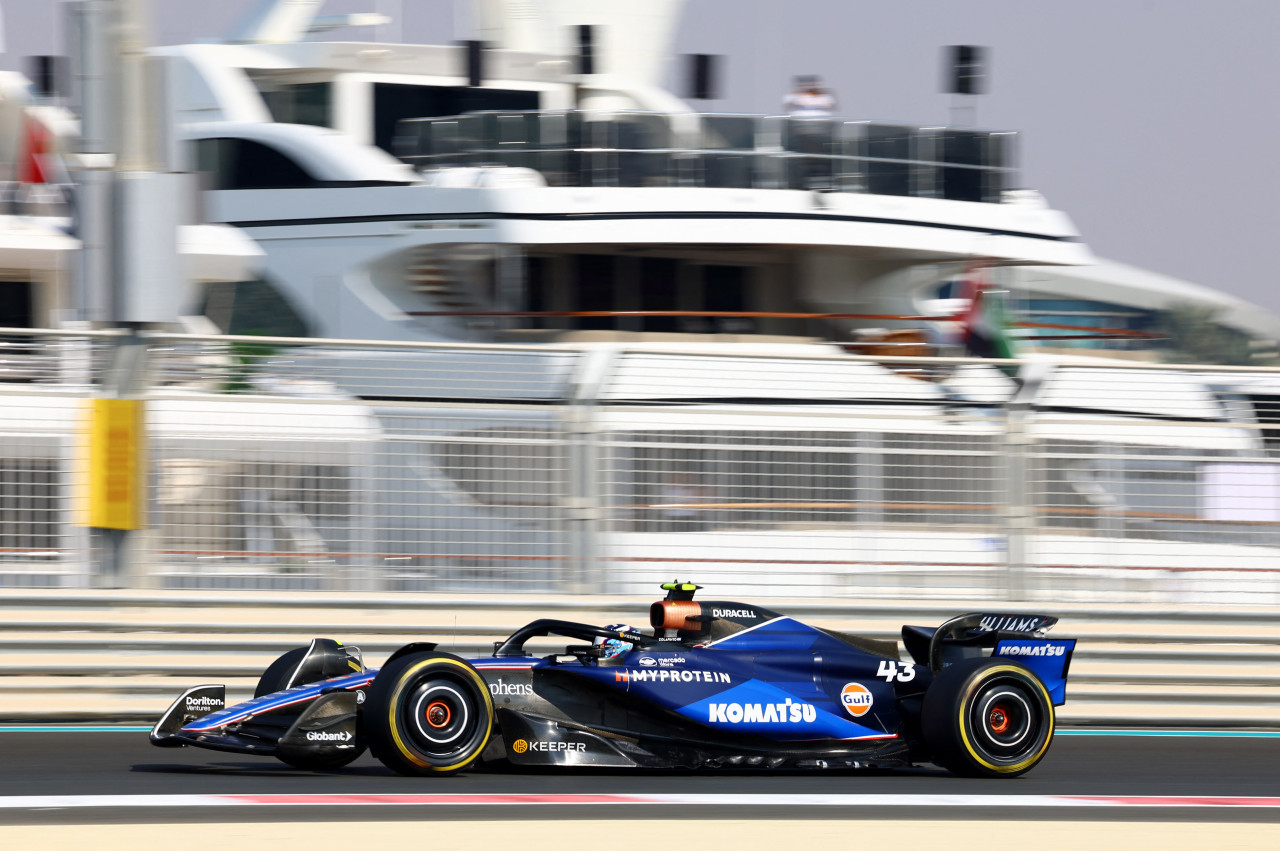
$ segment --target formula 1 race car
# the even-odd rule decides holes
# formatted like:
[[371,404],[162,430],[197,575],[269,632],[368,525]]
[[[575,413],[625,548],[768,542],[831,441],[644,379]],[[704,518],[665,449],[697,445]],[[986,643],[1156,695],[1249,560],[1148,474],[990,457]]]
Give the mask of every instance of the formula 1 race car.
[[[495,645],[492,656],[468,660],[435,650],[435,643],[412,643],[394,652],[381,669],[366,669],[358,650],[321,638],[284,654],[264,671],[252,700],[227,708],[224,685],[198,685],[177,698],[150,733],[151,744],[272,756],[304,769],[335,769],[356,760],[367,748],[393,771],[408,775],[445,775],[475,764],[664,768],[824,769],[904,766],[931,761],[960,775],[1006,777],[1022,774],[1042,760],[1054,735],[1054,707],[1065,702],[1065,683],[1076,640],[1044,638],[1057,619],[1045,615],[966,614],[935,628],[902,626],[902,641],[913,661],[900,660],[897,643],[817,628],[751,603],[693,601],[697,585],[676,582],[663,585],[668,595],[649,609],[653,634],[621,625],[602,627],[551,619],[536,620]],[[531,655],[525,644],[549,635],[577,642],[544,656]]]

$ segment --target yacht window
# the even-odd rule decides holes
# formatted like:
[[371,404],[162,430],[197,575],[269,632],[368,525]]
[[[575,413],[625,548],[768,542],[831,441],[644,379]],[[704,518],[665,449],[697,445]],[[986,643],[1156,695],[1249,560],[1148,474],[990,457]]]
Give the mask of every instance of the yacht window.
[[[522,310],[534,312],[553,311],[707,311],[735,313],[761,309],[754,306],[752,269],[745,265],[705,263],[682,258],[621,256],[605,254],[526,257],[523,278],[523,298],[516,300]],[[776,324],[763,331],[756,319],[734,317],[656,316],[607,316],[599,317],[542,317],[529,320],[528,328],[638,331],[654,333],[793,333],[789,326]]]
[[17,328],[27,328],[34,327],[33,302],[33,284],[27,281],[0,281],[0,327]]
[[253,140],[231,138],[200,139],[196,143],[197,170],[213,174],[212,185],[207,188],[223,190],[303,188],[319,186],[320,182],[288,156],[273,147]]
[[[741,266],[727,265],[709,265],[704,267],[704,292],[703,301],[705,310],[721,312],[742,312],[747,311],[746,269]],[[753,319],[738,317],[722,317],[712,321],[720,333],[756,333],[755,323]]]
[[[1152,330],[1157,320],[1155,312],[1122,305],[1087,300],[1027,298],[1013,301],[1012,306],[1022,319],[1037,323],[1143,331]],[[1035,345],[1038,338],[1046,338],[1044,343],[1057,346],[1066,345],[1077,348],[1128,348],[1132,341],[1121,339],[1097,339],[1061,340],[1054,337],[1081,333],[1051,329],[1025,329],[1024,334],[1029,344]]]
[[[679,263],[673,258],[642,258],[640,266],[640,306],[642,311],[674,311],[679,309],[678,289]],[[643,330],[647,332],[670,333],[679,331],[677,317],[645,317],[643,321]]]
[[[0,280],[0,328],[36,328],[33,299],[33,283],[26,281],[12,281]],[[0,378],[7,380],[17,376],[26,374],[26,370],[18,365],[16,358],[25,358],[40,351],[39,342],[27,336],[0,336]]]
[[275,122],[291,123],[327,127],[332,126],[332,86],[328,81],[280,86],[274,89],[262,88],[262,94]]
[[281,292],[266,280],[231,282],[214,282],[207,285],[204,305],[201,312],[226,334],[295,337],[310,336],[310,329],[301,315]]
[[[607,255],[588,255],[578,256],[577,297],[572,300],[576,310],[585,311],[606,311],[618,309],[614,292],[615,281],[614,266],[615,257]],[[576,320],[578,329],[611,329],[616,327],[617,321],[610,317],[581,317]]]
[[375,83],[373,87],[374,101],[374,142],[380,148],[394,154],[394,139],[398,122],[405,119],[450,116],[479,111],[519,111],[540,109],[539,94],[533,91],[475,88],[452,86],[427,86],[385,83]]
[[1251,404],[1254,416],[1261,427],[1261,434],[1266,453],[1270,458],[1280,456],[1280,395],[1260,393],[1250,393],[1247,398]]
[[[525,273],[525,286],[526,298],[525,309],[532,312],[541,312],[553,310],[551,298],[548,263],[546,258],[533,256],[526,258]],[[547,327],[556,327],[554,324]]]

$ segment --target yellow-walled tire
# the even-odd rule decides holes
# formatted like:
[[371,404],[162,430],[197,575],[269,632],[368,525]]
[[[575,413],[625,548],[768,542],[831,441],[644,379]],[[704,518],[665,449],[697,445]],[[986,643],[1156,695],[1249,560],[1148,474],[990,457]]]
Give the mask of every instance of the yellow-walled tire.
[[480,756],[489,740],[493,726],[494,710],[487,684],[470,664],[450,653],[410,653],[394,659],[377,673],[361,711],[362,727],[373,754],[388,768],[405,775],[426,776],[449,774],[463,770]]
[[922,732],[934,762],[958,775],[974,777],[1014,777],[1029,771],[1043,758],[1052,742],[1055,722],[1052,702],[1044,685],[1031,670],[1018,663],[1001,659],[980,658],[961,660],[943,669],[926,692],[921,717]]

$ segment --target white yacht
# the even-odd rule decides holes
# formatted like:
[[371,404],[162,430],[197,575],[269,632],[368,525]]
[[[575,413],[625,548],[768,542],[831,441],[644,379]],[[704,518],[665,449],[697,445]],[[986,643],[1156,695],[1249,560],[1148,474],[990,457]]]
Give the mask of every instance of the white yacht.
[[[683,0],[630,4],[542,0],[513,10],[502,0],[477,0],[474,10],[485,48],[320,41],[320,33],[377,16],[319,16],[324,0],[266,0],[243,28],[223,41],[156,48],[166,67],[165,123],[191,143],[185,168],[206,172],[205,217],[234,226],[267,253],[261,274],[208,286],[200,309],[223,331],[399,341],[530,341],[601,338],[762,343],[779,338],[828,341],[856,350],[878,329],[921,328],[922,322],[882,319],[944,310],[951,280],[970,263],[1006,267],[1000,282],[1014,292],[1016,313],[1035,322],[1149,331],[1160,310],[1185,302],[1216,310],[1221,323],[1253,338],[1277,339],[1280,320],[1206,288],[1094,258],[1067,217],[1017,181],[1016,133],[825,118],[702,114],[660,87]],[[63,307],[75,299],[64,285],[42,300]]]
[[[309,40],[321,2],[272,3],[232,41],[158,48],[168,60],[173,120],[194,144],[194,167],[209,173],[206,210],[212,221],[235,224],[267,252],[262,280],[241,285],[293,309],[273,311],[272,331],[338,338],[458,341],[562,339],[575,333],[717,335],[717,339],[805,338],[850,343],[858,326],[885,326],[885,320],[853,317],[919,313],[917,302],[975,259],[991,265],[1077,265],[1093,260],[1068,217],[1019,184],[1012,166],[1015,133],[819,118],[700,114],[658,86],[681,1],[635,4],[559,2],[524,4],[519,15],[497,0],[476,3],[486,49]],[[262,317],[238,313],[236,304],[262,304],[225,290],[210,292],[210,317],[226,331],[261,329]]]

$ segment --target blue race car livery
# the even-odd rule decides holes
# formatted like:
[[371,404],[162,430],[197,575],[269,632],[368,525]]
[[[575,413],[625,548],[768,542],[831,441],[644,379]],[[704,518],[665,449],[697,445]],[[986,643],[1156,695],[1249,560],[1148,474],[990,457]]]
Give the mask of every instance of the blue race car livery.
[[[190,746],[272,756],[298,768],[334,769],[353,761],[367,749],[394,771],[409,775],[444,775],[476,765],[587,766],[623,768],[830,769],[903,766],[930,761],[966,776],[1017,776],[1041,761],[1053,738],[1055,705],[1062,705],[1075,639],[1045,639],[1056,618],[1043,615],[971,613],[935,628],[904,626],[900,637],[910,659],[901,659],[898,643],[820,628],[754,604],[695,600],[696,585],[677,582],[664,585],[667,596],[650,607],[650,631],[538,619],[497,643],[491,656],[465,661],[424,642],[403,646],[379,669],[366,669],[358,650],[319,638],[280,657],[262,674],[253,699],[227,707],[223,685],[196,686],[178,698],[151,731],[151,743],[164,747]],[[549,636],[576,641],[555,652],[536,654],[525,645]]]

